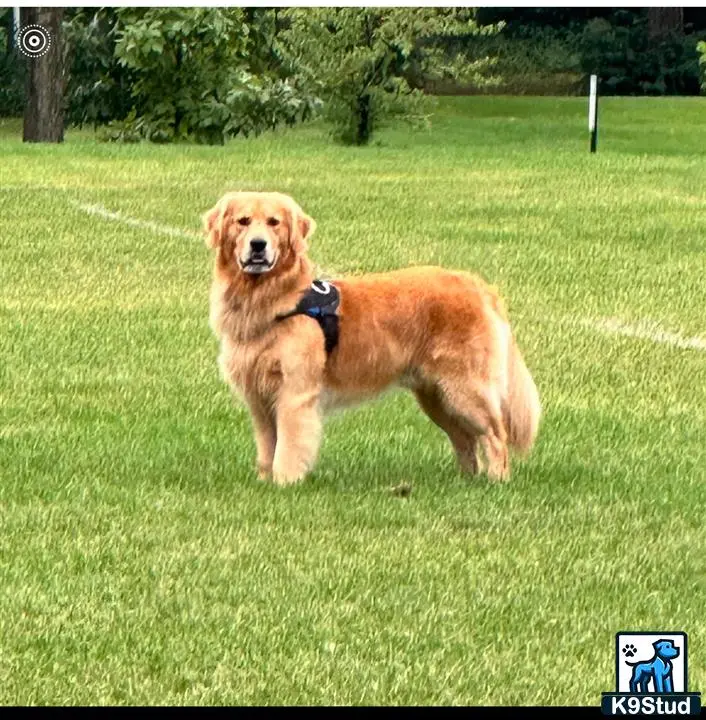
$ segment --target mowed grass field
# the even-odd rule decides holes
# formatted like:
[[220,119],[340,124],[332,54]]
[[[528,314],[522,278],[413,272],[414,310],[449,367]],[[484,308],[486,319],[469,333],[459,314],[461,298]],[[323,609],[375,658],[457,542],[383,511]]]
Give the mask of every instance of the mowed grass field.
[[[428,132],[389,128],[367,149],[336,147],[318,124],[211,148],[97,144],[89,133],[70,131],[63,146],[23,145],[18,121],[0,122],[0,703],[12,704],[599,704],[601,692],[614,689],[614,634],[620,630],[685,630],[690,638],[690,689],[706,689],[706,99],[603,99],[598,155],[588,156],[585,99],[488,98],[443,100]],[[516,336],[540,391],[545,413],[536,447],[504,486],[459,474],[446,438],[418,411],[411,396],[399,393],[329,419],[318,467],[302,485],[284,490],[257,481],[249,417],[218,376],[217,345],[207,325],[211,258],[200,236],[200,215],[229,189],[278,190],[292,194],[318,222],[310,254],[327,273],[354,274],[428,263],[476,271],[499,287],[507,301]],[[413,487],[405,499],[389,490],[402,482]]]

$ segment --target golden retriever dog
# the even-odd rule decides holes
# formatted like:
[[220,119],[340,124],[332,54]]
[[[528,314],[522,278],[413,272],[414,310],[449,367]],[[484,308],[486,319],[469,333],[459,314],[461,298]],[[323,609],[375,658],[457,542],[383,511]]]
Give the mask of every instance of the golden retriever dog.
[[391,272],[330,280],[339,293],[337,345],[327,354],[321,324],[305,314],[291,314],[316,277],[306,249],[316,224],[291,197],[278,193],[234,192],[226,194],[204,217],[207,244],[216,254],[210,301],[210,325],[220,342],[219,366],[226,381],[248,404],[254,428],[259,476],[282,486],[298,482],[313,468],[320,446],[323,414],[330,409],[355,403],[396,385],[411,389],[426,415],[449,436],[461,468],[474,474],[482,470],[479,449],[483,450],[490,480],[509,478],[509,446],[526,453],[532,445],[539,425],[540,405],[537,389],[516,345],[501,299],[486,283],[472,274],[432,267],[414,267]]

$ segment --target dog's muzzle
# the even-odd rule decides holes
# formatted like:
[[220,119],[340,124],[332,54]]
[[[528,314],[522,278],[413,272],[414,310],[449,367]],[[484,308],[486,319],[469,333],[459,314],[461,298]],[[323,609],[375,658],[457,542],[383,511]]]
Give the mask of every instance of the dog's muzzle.
[[276,259],[275,253],[271,250],[270,246],[263,241],[256,240],[250,242],[247,255],[239,260],[240,265],[243,271],[247,273],[258,274],[266,273],[272,269],[275,263]]

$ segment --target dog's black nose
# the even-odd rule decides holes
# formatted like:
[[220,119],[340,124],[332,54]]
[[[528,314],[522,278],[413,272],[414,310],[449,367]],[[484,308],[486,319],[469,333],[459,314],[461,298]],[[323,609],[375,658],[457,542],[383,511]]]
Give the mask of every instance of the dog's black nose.
[[250,241],[250,245],[252,252],[259,253],[264,252],[267,244],[266,240],[260,239],[254,239]]

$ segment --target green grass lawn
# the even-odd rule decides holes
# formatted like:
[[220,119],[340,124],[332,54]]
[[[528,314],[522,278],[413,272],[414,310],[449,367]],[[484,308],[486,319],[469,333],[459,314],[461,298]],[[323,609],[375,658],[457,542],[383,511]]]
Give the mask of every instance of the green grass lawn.
[[[0,121],[0,702],[7,704],[597,704],[614,683],[614,633],[624,629],[688,631],[690,689],[706,689],[706,99],[603,99],[598,153],[588,155],[585,99],[486,98],[444,100],[429,132],[389,128],[367,149],[336,147],[316,125],[214,147],[121,146],[96,143],[90,134],[70,131],[63,146],[23,145],[17,121]],[[531,458],[515,463],[512,482],[499,486],[458,474],[446,438],[401,393],[330,419],[317,470],[302,485],[284,490],[257,482],[248,413],[233,402],[216,366],[217,346],[207,324],[211,258],[199,234],[200,216],[227,189],[274,189],[292,194],[318,222],[311,257],[330,273],[359,273],[426,263],[475,270],[500,287],[507,300],[518,341],[540,390],[546,414]],[[402,481],[414,486],[408,499],[389,492]],[[611,332],[611,319],[629,330]]]

